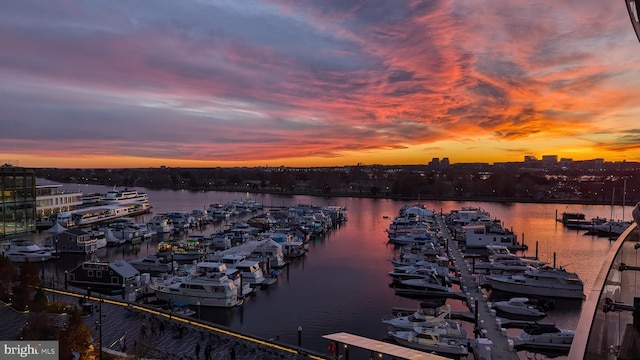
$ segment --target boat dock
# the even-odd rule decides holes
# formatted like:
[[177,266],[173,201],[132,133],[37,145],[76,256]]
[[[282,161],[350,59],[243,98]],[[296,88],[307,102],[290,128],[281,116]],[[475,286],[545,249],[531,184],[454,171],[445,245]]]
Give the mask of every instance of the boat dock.
[[[470,350],[481,358],[500,360],[517,360],[518,358],[516,351],[509,343],[501,323],[495,315],[495,311],[491,311],[486,302],[485,295],[483,294],[475,276],[471,271],[470,265],[465,262],[462,254],[457,244],[441,216],[435,216],[442,235],[446,241],[448,254],[455,267],[460,279],[460,286],[466,302],[473,315],[472,321],[478,320],[474,328],[474,332],[476,339],[470,339]],[[486,339],[481,341],[475,340],[479,338]]]

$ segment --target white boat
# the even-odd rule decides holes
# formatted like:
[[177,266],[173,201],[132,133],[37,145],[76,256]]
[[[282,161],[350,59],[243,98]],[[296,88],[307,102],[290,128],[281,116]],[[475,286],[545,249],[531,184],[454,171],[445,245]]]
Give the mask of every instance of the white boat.
[[156,232],[160,234],[169,233],[173,232],[173,225],[170,219],[163,215],[156,215],[150,219],[147,223],[147,227],[151,230]]
[[628,227],[632,225],[632,221],[613,220],[609,220],[600,224],[596,224],[592,225],[589,229],[590,232],[602,237],[614,237],[616,238],[622,234]]
[[426,310],[435,310],[433,309],[420,309],[407,316],[402,316],[383,319],[382,323],[392,326],[395,328],[409,329],[413,329],[417,326],[426,326],[424,327],[439,325],[447,320],[451,315],[451,307],[447,304],[447,308],[436,314],[428,314]]
[[[397,282],[398,286],[412,290],[423,291],[429,293],[449,293],[453,291],[437,274],[434,270],[431,275],[426,277],[403,280]],[[396,289],[397,291],[402,289]]]
[[541,311],[538,307],[530,304],[530,300],[525,297],[517,297],[507,300],[494,302],[491,307],[502,313],[507,314],[520,316],[525,317],[540,318],[546,316],[545,312]]
[[96,230],[88,230],[87,232],[90,234],[91,238],[95,239],[96,241],[96,249],[104,248],[107,247],[107,243],[108,243],[107,239],[106,234],[104,231]]
[[113,204],[94,207],[82,208],[68,212],[58,213],[57,218],[57,222],[67,227],[74,226],[88,226],[96,223],[109,221],[124,217],[142,214],[150,211],[150,206],[148,202],[135,202],[137,203],[119,204]]
[[48,260],[52,257],[52,253],[44,250],[39,246],[30,242],[30,241],[22,239],[15,239],[1,245],[2,251],[2,256],[6,257],[13,262],[43,262]]
[[254,290],[250,283],[242,281],[244,280],[242,276],[241,271],[233,267],[228,267],[227,265],[220,262],[204,261],[199,263],[194,266],[202,268],[206,266],[208,276],[211,277],[221,276],[219,277],[225,276],[234,282],[238,290],[238,297],[244,298],[252,294]]
[[135,190],[126,189],[122,190],[115,190],[115,188],[107,192],[101,199],[102,203],[107,204],[126,204],[138,202],[149,202],[148,195],[145,193],[139,192]]
[[213,270],[218,269],[219,264],[207,262],[202,262],[197,264],[189,275],[185,276],[172,276],[161,279],[154,279],[149,286],[155,292],[158,299],[169,302],[183,302],[189,305],[197,305],[209,307],[234,307],[242,303],[238,296],[238,289],[234,281],[230,279],[223,273]]
[[248,259],[266,263],[269,268],[273,268],[277,269],[285,266],[288,263],[284,260],[284,256],[281,245],[273,240],[268,239],[255,242],[255,246],[251,252],[247,257]]
[[121,238],[116,237],[113,233],[112,229],[111,228],[106,226],[98,227],[98,231],[103,232],[105,235],[105,239],[108,247],[111,246],[117,246],[125,244],[125,240]]
[[282,248],[283,255],[285,259],[289,259],[299,257],[306,255],[308,250],[308,246],[305,242],[301,241],[288,241],[286,242],[281,242],[280,244]]
[[388,275],[391,276],[394,281],[398,281],[423,278],[431,276],[434,272],[443,279],[449,279],[449,271],[448,267],[441,266],[433,262],[423,261],[424,262],[419,262],[415,265],[395,267],[392,271],[388,272]]
[[174,262],[168,261],[164,258],[159,257],[155,255],[150,255],[143,258],[136,259],[128,261],[130,264],[140,272],[169,273],[173,272],[178,269],[178,264],[175,260]]
[[547,262],[542,261],[535,259],[523,257],[517,255],[512,253],[507,246],[501,245],[486,245],[486,248],[489,260],[493,263],[509,265],[510,266],[517,265],[525,267],[528,266],[538,267],[543,266],[547,264]]
[[530,267],[523,274],[507,275],[486,275],[486,283],[493,289],[509,293],[519,294],[525,296],[556,298],[583,299],[583,282],[576,273],[567,272],[563,267],[557,268],[546,266],[537,268]]
[[574,331],[557,328],[555,325],[538,324],[525,327],[518,336],[512,339],[516,348],[542,349],[547,350],[569,350],[574,338]]
[[437,325],[432,327],[416,327],[410,330],[402,329],[390,329],[387,334],[398,343],[404,346],[423,351],[459,356],[463,356],[468,354],[466,332],[456,323],[446,322],[444,326]]
[[400,253],[398,257],[395,257],[390,260],[394,267],[417,265],[420,265],[417,263],[426,261],[429,262],[436,262],[440,264],[445,263],[439,260],[442,256],[446,263],[448,260],[443,257],[443,251],[432,243],[428,243],[422,246],[421,246],[418,252],[414,252],[410,249]]
[[238,270],[242,278],[242,284],[248,284],[252,287],[259,287],[265,284],[265,279],[264,274],[260,266],[260,262],[252,260],[247,260],[245,256],[240,254],[227,254],[222,256],[221,261],[224,264],[229,268]]
[[170,311],[172,315],[184,317],[190,316],[196,314],[196,311],[190,309],[187,304],[179,301],[177,302],[173,302],[171,305],[171,309]]

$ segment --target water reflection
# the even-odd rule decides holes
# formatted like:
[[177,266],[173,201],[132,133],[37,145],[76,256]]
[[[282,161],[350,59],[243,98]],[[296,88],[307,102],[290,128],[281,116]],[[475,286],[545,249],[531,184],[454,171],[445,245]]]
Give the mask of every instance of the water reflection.
[[[266,205],[289,206],[299,204],[330,205],[347,206],[349,219],[337,229],[322,237],[311,239],[309,255],[295,261],[280,272],[278,282],[269,288],[261,290],[238,308],[226,310],[201,307],[201,318],[266,338],[277,338],[281,341],[293,344],[297,343],[297,328],[302,325],[304,346],[326,353],[327,342],[320,336],[343,331],[376,339],[386,339],[387,328],[381,321],[382,317],[391,313],[392,307],[418,308],[421,300],[399,297],[389,286],[390,279],[387,274],[392,267],[389,261],[394,255],[394,248],[387,245],[387,229],[392,219],[406,202],[385,199],[333,198],[260,194],[174,191],[168,190],[144,190],[149,196],[153,208],[151,213],[135,219],[144,222],[156,213],[174,210],[206,209],[210,203],[226,203],[235,199],[250,197]],[[541,260],[552,262],[554,252],[559,264],[578,274],[585,283],[585,289],[591,288],[604,257],[612,245],[610,241],[565,228],[555,220],[556,212],[565,210],[566,204],[512,204],[448,202],[424,202],[428,208],[445,213],[470,205],[482,207],[491,213],[492,218],[499,219],[530,246],[527,255],[533,255],[537,243]],[[102,249],[97,255],[104,260],[140,258],[155,252],[157,242],[162,239],[155,238],[140,244]],[[549,312],[547,320],[563,328],[576,329],[581,307],[579,303],[567,305],[560,304],[557,309]],[[56,272],[61,279],[65,271],[86,258],[80,255],[65,254],[59,261],[45,263],[46,271]],[[583,212],[587,218],[610,215],[609,206],[589,206],[571,205],[570,211]],[[194,234],[209,234],[224,228],[229,223],[220,223],[190,232]],[[461,300],[447,300],[455,311],[469,311]],[[81,187],[84,192],[107,191],[109,187]]]

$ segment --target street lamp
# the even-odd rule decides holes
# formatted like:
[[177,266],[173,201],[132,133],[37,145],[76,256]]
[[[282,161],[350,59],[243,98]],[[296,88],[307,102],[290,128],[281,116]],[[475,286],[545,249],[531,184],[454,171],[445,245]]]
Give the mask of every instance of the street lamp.
[[43,256],[41,259],[41,284],[44,284],[44,279],[45,275],[44,268],[44,261],[46,260]]
[[102,307],[104,300],[100,294],[99,305],[99,311],[98,309],[99,315],[98,313],[99,320],[96,321],[96,325],[99,326],[99,359],[102,360],[102,343],[103,339],[102,332],[102,320],[103,316]]

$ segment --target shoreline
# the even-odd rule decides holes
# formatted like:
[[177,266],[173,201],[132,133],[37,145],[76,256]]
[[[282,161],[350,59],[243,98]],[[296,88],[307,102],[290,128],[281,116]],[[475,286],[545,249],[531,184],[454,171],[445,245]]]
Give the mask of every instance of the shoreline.
[[[590,205],[604,205],[623,206],[622,202],[617,202],[594,200],[564,198],[566,199],[555,198],[549,199],[514,198],[492,197],[446,197],[420,196],[405,196],[389,194],[377,194],[379,195],[348,192],[335,192],[327,193],[307,191],[283,191],[272,189],[247,189],[227,188],[205,189],[173,188],[148,188],[152,190],[185,190],[195,192],[205,192],[209,191],[230,192],[257,194],[266,194],[291,196],[298,195],[331,198],[334,197],[348,197],[359,198],[382,199],[419,202],[424,201],[436,202],[447,201],[472,202],[517,203],[563,204]],[[636,203],[628,203],[623,205],[633,207]]]

